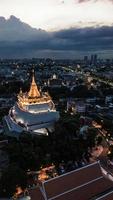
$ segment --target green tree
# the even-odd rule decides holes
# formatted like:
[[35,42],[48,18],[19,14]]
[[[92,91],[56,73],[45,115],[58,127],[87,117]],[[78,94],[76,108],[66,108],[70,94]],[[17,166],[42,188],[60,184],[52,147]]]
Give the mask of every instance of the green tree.
[[8,198],[13,196],[13,195],[16,191],[16,187],[19,186],[23,189],[25,189],[27,185],[27,179],[26,174],[23,170],[18,167],[14,165],[9,166],[7,169],[4,170],[4,171],[1,178],[0,183],[0,193],[1,197],[8,197]]

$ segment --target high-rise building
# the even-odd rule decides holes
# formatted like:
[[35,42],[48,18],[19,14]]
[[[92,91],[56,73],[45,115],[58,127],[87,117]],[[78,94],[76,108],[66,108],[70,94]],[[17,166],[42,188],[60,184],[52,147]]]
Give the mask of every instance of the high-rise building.
[[92,54],[91,57],[91,64],[96,64],[97,62],[97,54]]
[[87,64],[88,62],[88,56],[84,56],[84,63]]

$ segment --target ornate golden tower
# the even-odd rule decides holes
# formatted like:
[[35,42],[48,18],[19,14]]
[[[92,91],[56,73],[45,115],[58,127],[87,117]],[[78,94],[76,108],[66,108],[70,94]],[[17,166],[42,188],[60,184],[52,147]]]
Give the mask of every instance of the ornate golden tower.
[[34,70],[33,71],[32,80],[29,92],[23,93],[21,89],[20,92],[18,96],[18,103],[23,109],[27,104],[27,106],[31,104],[40,104],[49,103],[51,102],[51,98],[48,93],[44,93],[43,96],[39,91],[35,81]]
[[40,97],[40,93],[37,87],[35,80],[34,73],[34,69],[33,72],[32,81],[30,89],[28,93],[28,97],[31,98],[35,98]]

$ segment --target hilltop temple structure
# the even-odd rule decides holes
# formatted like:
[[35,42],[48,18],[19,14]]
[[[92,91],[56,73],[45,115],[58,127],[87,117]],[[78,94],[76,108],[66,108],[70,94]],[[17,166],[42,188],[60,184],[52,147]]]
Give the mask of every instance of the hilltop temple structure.
[[12,108],[10,109],[9,114],[9,115],[4,118],[8,128],[10,132],[13,132],[20,133],[24,131],[33,132],[40,132],[45,129],[45,130],[48,128],[53,127],[55,122],[59,119],[59,113],[60,112],[56,111],[55,106],[50,96],[47,92],[44,93],[40,92],[36,84],[34,74],[34,70],[33,72],[32,81],[29,92],[23,93],[21,89],[20,92],[18,95],[18,100]]

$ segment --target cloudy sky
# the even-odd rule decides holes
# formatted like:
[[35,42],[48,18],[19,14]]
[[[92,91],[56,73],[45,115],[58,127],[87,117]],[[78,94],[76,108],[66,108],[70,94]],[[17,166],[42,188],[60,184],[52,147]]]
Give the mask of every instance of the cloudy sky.
[[109,57],[113,58],[113,0],[0,0],[0,57],[7,58],[13,58],[20,57],[18,58],[29,57],[39,57],[62,58],[73,58],[73,59],[82,57],[85,55],[90,55],[94,53],[98,53],[102,57],[106,58]]
[[80,26],[84,27],[85,26],[89,26],[93,25],[94,26],[98,24],[101,25],[111,25],[113,22],[113,1],[111,0],[0,0],[0,15],[3,16],[7,18],[11,15],[14,15],[32,26],[37,28],[41,28],[49,31],[58,30],[63,28],[67,28],[71,27]]

